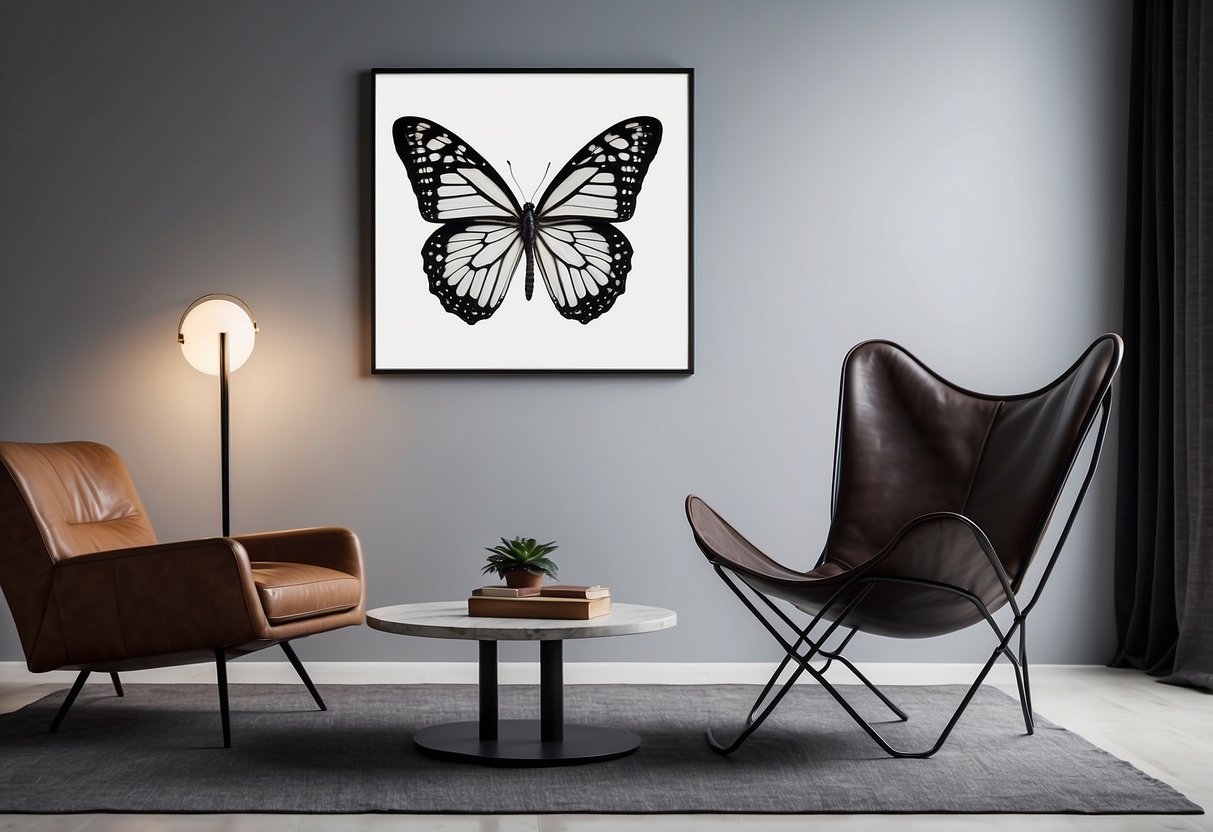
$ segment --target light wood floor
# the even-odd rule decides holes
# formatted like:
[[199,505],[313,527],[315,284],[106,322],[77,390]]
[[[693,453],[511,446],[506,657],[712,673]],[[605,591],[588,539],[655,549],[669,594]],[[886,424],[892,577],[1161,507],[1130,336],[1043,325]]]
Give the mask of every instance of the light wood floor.
[[[919,815],[897,816],[863,815],[832,816],[674,815],[635,816],[587,815],[499,816],[304,815],[98,815],[0,815],[0,832],[157,832],[161,830],[185,830],[189,832],[381,832],[385,830],[432,830],[439,832],[570,832],[729,830],[764,832],[894,829],[900,832],[934,832],[938,830],[1213,830],[1213,816]],[[1032,672],[1036,711],[1166,782],[1206,809],[1213,812],[1213,696],[1196,691],[1163,685],[1139,673],[1096,667],[1038,667]],[[0,712],[12,711],[61,686],[29,683],[0,683]],[[907,680],[902,670],[894,680],[875,677],[878,682],[930,684],[955,681],[950,674],[928,666]],[[1014,685],[995,683],[1014,696]]]

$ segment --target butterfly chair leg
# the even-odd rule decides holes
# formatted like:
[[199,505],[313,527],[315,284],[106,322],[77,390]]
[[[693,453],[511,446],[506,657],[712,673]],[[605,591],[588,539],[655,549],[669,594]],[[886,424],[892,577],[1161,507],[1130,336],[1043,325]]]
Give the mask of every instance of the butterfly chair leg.
[[117,697],[124,697],[124,692],[118,673],[114,672],[110,672],[110,677]]
[[[980,613],[999,641],[985,664],[933,745],[929,749],[915,752],[894,748],[865,720],[847,703],[838,691],[811,668],[806,668],[880,747],[894,757],[926,758],[935,754],[943,745],[999,657],[1005,655],[1011,662],[1016,671],[1018,682],[1020,671],[1019,663],[1007,646],[1016,629],[1022,627],[1024,615],[1020,613],[1008,588],[1009,601],[1017,614],[1010,628],[1004,633],[994,620],[987,607],[980,599],[965,590],[937,583],[929,583],[934,588],[951,593],[971,602]],[[925,583],[914,579],[881,577],[866,579],[869,583]],[[1026,724],[1030,722],[1030,714],[1025,703],[1028,699],[1025,694],[1021,699]],[[1026,690],[1026,676],[1021,682],[1021,691]],[[1021,648],[1025,645],[1021,629]],[[764,598],[770,606],[770,601]]]
[[[807,637],[802,640],[812,646],[804,655],[796,653],[800,638],[793,644],[788,642],[772,622],[771,618],[776,617],[799,635],[807,632],[817,625],[833,603],[832,598],[803,631],[765,594],[755,591],[755,595],[764,602],[774,616],[764,615],[719,566],[716,571],[742,602],[784,648],[787,657],[798,665],[798,669],[764,712],[736,738],[730,746],[724,746],[709,735],[709,744],[721,754],[731,754],[766,719],[802,671],[807,672],[832,696],[847,713],[888,755],[899,758],[926,758],[935,754],[943,745],[998,658],[1003,655],[1010,655],[1007,645],[1023,621],[1020,615],[1006,634],[997,626],[984,603],[974,595],[958,588],[932,583],[931,587],[955,594],[973,603],[999,639],[998,644],[933,745],[923,751],[908,751],[894,747],[861,715],[823,675],[821,670],[812,667],[809,662],[820,652],[820,647],[866,595],[874,583],[899,583],[922,584],[917,580],[886,577],[862,579],[866,585],[833,622],[815,645]],[[845,585],[834,598],[841,596],[848,589]]]
[[[747,716],[745,725],[750,725],[753,721],[762,704],[774,686],[779,677],[792,659],[791,655],[785,655],[766,683]],[[828,657],[820,672],[826,672],[836,654],[843,649],[855,632],[853,629],[844,639],[842,643],[832,652],[828,652],[823,649],[819,651]],[[811,626],[800,631],[793,648],[793,652],[798,650],[802,644],[811,643],[807,636]]]
[[[831,650],[827,650],[819,646],[818,652],[828,660],[817,672],[825,674],[835,660],[847,667],[856,678],[863,684],[901,721],[908,721],[908,716],[894,703],[849,660],[841,654],[858,630],[852,628],[837,647]],[[807,634],[812,625],[802,631],[793,649],[798,651],[800,644],[808,642]],[[792,655],[786,655],[775,673],[776,677],[792,659]],[[764,691],[764,695],[774,682],[774,676]],[[757,710],[757,702],[750,716]]]
[[56,715],[53,720],[48,733],[56,733],[82,688],[90,674],[89,670],[81,670]]
[[226,664],[226,651],[222,648],[216,648],[215,653],[217,678],[224,748],[231,748],[231,743],[230,719]]
[[764,710],[756,718],[751,712],[742,731],[727,745],[716,739],[714,731],[709,728],[705,733],[707,741],[712,750],[724,756],[730,755],[741,747],[751,734],[758,729],[792,687],[806,669],[801,665],[780,688]]
[[791,661],[791,657],[785,655],[766,683],[750,710],[745,721],[745,725],[748,726],[752,724],[761,706],[775,685],[776,681]]
[[320,711],[326,711],[327,707],[310,678],[304,666],[297,656],[290,644],[284,641],[280,643],[280,646],[316,703]]
[[971,686],[934,744],[928,749],[921,751],[907,751],[893,747],[873,726],[858,713],[833,685],[821,678],[810,668],[809,671],[861,728],[889,755],[898,758],[928,758],[934,755],[944,744],[973,697],[981,686],[1000,653],[997,649],[984,666],[980,674]]
[[[999,656],[1003,654],[1006,643],[1012,634],[1008,633],[994,650],[979,674],[966,693],[934,744],[930,748],[920,751],[908,751],[894,747],[878,732],[872,724],[861,716],[858,712],[837,689],[816,670],[806,664],[805,668],[838,703],[857,724],[889,755],[898,758],[927,758],[932,756],[941,748],[980,687]],[[984,606],[976,598],[969,598],[978,604],[989,621],[994,626]]]
[[[829,659],[822,669],[814,669],[809,665],[813,652],[819,650],[819,642],[811,648],[808,658],[788,655],[786,661],[781,663],[775,674],[769,682],[747,717],[744,729],[727,745],[716,739],[714,731],[710,729],[706,732],[707,741],[712,749],[721,755],[728,756],[740,748],[752,733],[757,730],[791,689],[803,673],[808,672],[823,682],[822,675],[829,666]],[[797,668],[760,713],[756,713],[779,674],[788,662],[796,660]],[[904,719],[902,712],[873,687],[872,688],[887,705]],[[839,622],[835,622],[830,628],[823,639],[831,634]]]
[[[857,631],[852,629],[838,646],[832,650],[819,649],[819,653],[827,659],[819,672],[824,674],[828,671],[833,661],[837,660],[845,666],[877,697],[895,714],[900,721],[906,721],[909,717],[878,688],[848,659],[840,655]],[[752,724],[761,706],[774,686],[778,678],[792,660],[790,653],[783,658],[757,698],[746,719],[746,726]],[[812,626],[801,631],[793,649],[798,651],[801,645],[808,642],[808,631]]]
[[1020,619],[1020,638],[1019,661],[1022,668],[1022,683],[1021,704],[1023,705],[1026,729],[1029,735],[1034,734],[1034,719],[1033,714],[1026,641],[1026,630],[1024,622]]
[[[908,721],[909,716],[895,704],[846,657],[839,655],[825,654],[845,665],[900,721]],[[856,630],[852,630],[847,639],[835,652],[840,652],[844,647]],[[828,663],[819,671],[824,674],[828,667]]]
[[[743,730],[727,745],[716,739],[714,732],[710,728],[706,733],[708,744],[716,752],[726,756],[735,752],[775,709],[803,673],[807,671],[819,678],[821,672],[812,668],[809,663],[821,649],[821,645],[841,626],[844,619],[867,594],[867,590],[861,591],[847,606],[839,617],[831,623],[818,641],[814,642],[806,635],[820,621],[820,614],[804,629],[795,628],[799,635],[795,645],[789,645],[763,617],[746,596],[718,567],[717,572],[747,607],[775,636],[785,648],[785,660],[797,662],[797,669],[781,687],[763,711],[755,717],[755,712],[774,684],[787,662],[782,662],[767,684],[748,716]],[[805,656],[797,655],[796,651],[803,642],[810,647]],[[762,598],[770,604],[769,600],[760,594]],[[849,640],[850,634],[843,643]]]
[[1034,733],[1034,729],[1029,702],[1030,697],[1026,684],[1026,680],[1021,661],[1021,656],[1018,656],[1008,648],[1001,651],[1008,660],[1014,670],[1021,709],[1024,718],[1026,733],[1030,735]]

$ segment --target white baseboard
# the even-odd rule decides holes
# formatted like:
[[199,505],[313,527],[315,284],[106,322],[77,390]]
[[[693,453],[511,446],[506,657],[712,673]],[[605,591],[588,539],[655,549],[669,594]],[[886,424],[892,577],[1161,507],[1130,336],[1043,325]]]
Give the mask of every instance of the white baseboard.
[[[774,663],[565,663],[564,678],[565,684],[764,684],[774,667]],[[308,662],[307,669],[317,684],[475,684],[479,678],[475,662]],[[858,668],[876,684],[970,684],[981,666],[975,664],[858,663]],[[234,661],[227,665],[230,683],[300,683],[296,674],[286,661]],[[132,683],[212,683],[216,673],[209,663],[129,672],[122,677]],[[30,673],[22,662],[0,662],[0,684],[70,684],[77,674],[72,671]],[[539,684],[538,662],[504,662],[499,665],[500,684]],[[997,684],[1014,684],[1012,667],[1003,662],[992,670],[987,680]],[[1075,666],[1041,665],[1032,667],[1034,681],[1048,681],[1052,669]],[[844,683],[856,681],[846,669],[838,668],[830,671],[831,682]],[[94,673],[89,683],[108,683],[107,675]]]

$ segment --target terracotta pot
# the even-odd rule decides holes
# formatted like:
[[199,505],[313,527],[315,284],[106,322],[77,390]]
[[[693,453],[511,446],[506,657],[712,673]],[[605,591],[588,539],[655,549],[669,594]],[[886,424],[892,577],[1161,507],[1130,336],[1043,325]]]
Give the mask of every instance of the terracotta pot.
[[515,569],[505,573],[505,581],[507,586],[513,588],[540,587],[543,577],[542,573],[536,574],[524,569]]

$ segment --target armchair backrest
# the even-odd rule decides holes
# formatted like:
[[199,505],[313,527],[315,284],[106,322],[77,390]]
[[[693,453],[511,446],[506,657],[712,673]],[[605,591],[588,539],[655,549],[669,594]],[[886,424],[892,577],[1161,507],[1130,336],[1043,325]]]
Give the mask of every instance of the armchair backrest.
[[946,511],[967,515],[986,532],[1016,589],[1043,536],[1082,443],[1107,397],[1124,348],[1118,335],[1110,334],[1099,337],[1063,375],[1040,390],[1022,395],[994,396],[968,391],[941,378],[897,344],[874,340],[854,347],[844,362],[836,449],[833,518],[824,558],[854,567],[881,550],[904,524],[926,513]]
[[56,562],[80,554],[154,544],[157,540],[124,462],[111,448],[90,441],[41,444],[0,443],[0,581],[27,655],[31,652],[42,622],[51,583],[51,570]]

